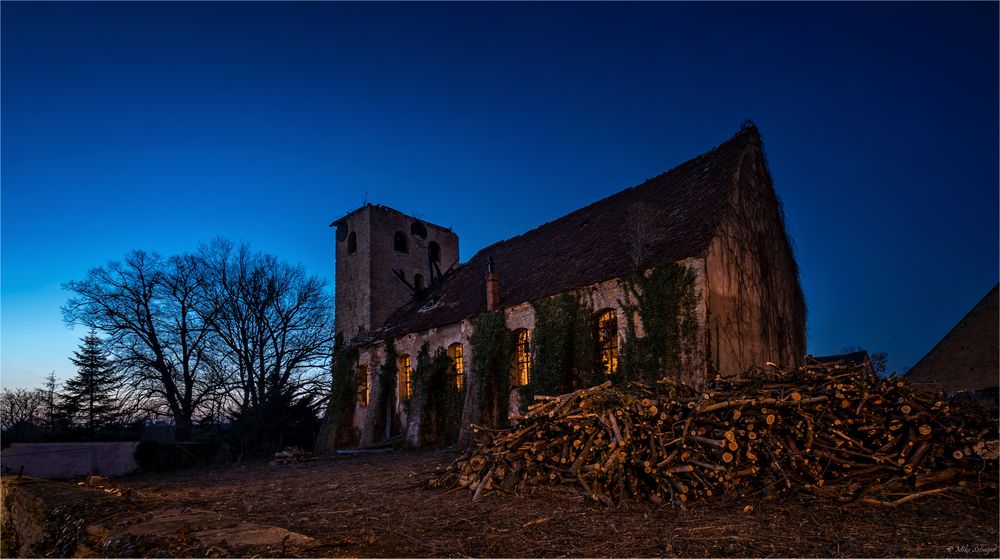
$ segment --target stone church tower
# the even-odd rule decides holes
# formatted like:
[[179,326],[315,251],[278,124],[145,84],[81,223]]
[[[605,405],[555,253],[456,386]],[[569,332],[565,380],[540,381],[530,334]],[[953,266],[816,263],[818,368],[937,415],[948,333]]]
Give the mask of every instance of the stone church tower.
[[443,274],[459,260],[459,238],[450,229],[435,225],[381,205],[366,204],[332,223],[330,227],[336,227],[335,260],[335,325],[338,341],[349,342],[360,339],[381,327],[393,312],[412,300],[422,298],[430,286],[437,283]]

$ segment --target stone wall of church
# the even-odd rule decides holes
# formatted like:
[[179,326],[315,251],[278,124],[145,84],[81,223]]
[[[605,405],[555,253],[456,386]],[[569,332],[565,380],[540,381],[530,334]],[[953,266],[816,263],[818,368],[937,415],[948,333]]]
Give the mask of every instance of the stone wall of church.
[[[472,369],[473,349],[469,343],[472,328],[469,319],[457,323],[401,336],[394,340],[397,359],[405,355],[410,355],[411,366],[415,369],[417,356],[424,343],[429,344],[432,353],[439,348],[447,348],[454,343],[463,344],[467,393],[472,393],[478,385],[476,374]],[[375,425],[380,421],[376,414],[383,413],[373,404],[379,401],[383,388],[379,382],[379,372],[385,360],[385,344],[380,342],[361,348],[358,364],[367,367],[370,391],[369,405],[356,407],[355,426],[359,431],[362,446],[385,439],[385,433],[375,433]],[[575,290],[593,310],[614,309],[618,320],[619,348],[624,341],[627,324],[621,304],[625,298],[622,284],[617,278]],[[707,303],[704,287],[705,259],[693,258],[681,262],[695,274],[696,305],[694,311],[698,327],[693,347],[707,348],[705,328]],[[408,417],[407,406],[399,399],[400,392],[398,384],[394,392],[393,412],[408,445],[420,446],[419,417]],[[506,325],[512,331],[524,328],[532,335],[535,323],[535,312],[531,303],[522,303],[504,309]],[[700,350],[685,356],[682,375],[697,384],[707,378],[707,356]],[[466,421],[475,422],[479,419],[474,410],[467,404]],[[637,335],[644,336],[641,321],[637,320]],[[516,404],[516,395],[512,392],[512,404]]]
[[[370,391],[368,400],[370,404],[365,406],[358,405],[355,410],[354,423],[360,434],[360,445],[372,444],[385,438],[385,433],[373,432],[377,422],[376,414],[382,413],[375,404],[379,402],[383,388],[379,380],[380,371],[385,361],[386,343],[380,342],[365,347],[359,352],[358,365],[367,367]],[[412,333],[396,338],[394,344],[397,360],[406,355],[410,356],[411,370],[416,368],[417,357],[424,343],[429,344],[432,355],[438,348],[447,348],[454,343],[461,343],[466,350],[471,353],[468,342],[468,337],[471,333],[469,321],[457,323],[416,333]],[[418,419],[408,417],[407,409],[400,397],[399,377],[397,377],[392,407],[407,441],[412,446],[419,446]],[[468,353],[464,358],[466,363],[470,362],[471,357]]]

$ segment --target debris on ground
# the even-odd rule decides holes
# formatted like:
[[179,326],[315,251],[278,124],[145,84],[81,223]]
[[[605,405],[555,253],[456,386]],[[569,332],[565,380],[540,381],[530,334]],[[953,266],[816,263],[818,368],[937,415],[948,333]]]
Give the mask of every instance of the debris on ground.
[[108,486],[110,482],[109,478],[105,476],[93,475],[86,478],[85,485],[92,487],[100,488]]
[[[842,503],[795,492],[776,499],[750,497],[706,500],[689,506],[687,511],[653,511],[644,502],[624,503],[612,511],[557,484],[526,490],[524,496],[496,495],[472,503],[466,487],[450,491],[429,491],[419,485],[440,465],[447,465],[460,455],[454,451],[437,449],[359,455],[348,460],[329,453],[302,465],[274,467],[266,460],[216,465],[196,470],[139,473],[113,482],[135,491],[138,499],[157,507],[215,511],[232,519],[266,525],[275,525],[336,545],[295,553],[323,557],[664,557],[980,557],[984,554],[948,552],[950,546],[997,546],[999,521],[997,498],[973,499],[958,493],[942,493],[891,508]],[[374,531],[374,545],[364,534]]]
[[377,454],[393,452],[393,448],[369,448],[347,449],[340,449],[336,451],[336,454],[342,456],[354,456],[366,454]]
[[283,450],[275,453],[275,458],[270,463],[273,465],[285,465],[302,463],[312,461],[316,459],[310,452],[298,447],[287,447]]
[[124,489],[116,487],[111,487],[111,481],[109,477],[103,476],[93,475],[87,477],[85,481],[76,482],[76,486],[86,487],[103,490],[103,492],[114,496],[131,498],[133,492],[129,489]]
[[[2,548],[4,557],[297,557],[312,553],[321,543],[316,539],[278,526],[244,521],[237,516],[191,507],[157,506],[147,501],[112,497],[118,489],[88,487],[29,477],[2,476],[0,480],[0,492],[3,496],[0,511],[4,518]],[[134,491],[128,487],[124,492],[129,495]]]
[[426,482],[433,488],[468,487],[474,501],[493,491],[521,493],[526,486],[559,485],[611,506],[626,500],[643,500],[682,507],[689,501],[727,495],[796,490],[843,502],[853,501],[892,506],[939,493],[996,494],[998,475],[996,454],[997,420],[979,405],[912,388],[902,377],[879,378],[866,368],[812,366],[793,370],[754,369],[737,379],[716,379],[703,389],[666,379],[652,384],[633,382],[619,388],[607,383],[559,396],[538,396],[516,428],[501,430],[473,426],[481,435],[473,447]]

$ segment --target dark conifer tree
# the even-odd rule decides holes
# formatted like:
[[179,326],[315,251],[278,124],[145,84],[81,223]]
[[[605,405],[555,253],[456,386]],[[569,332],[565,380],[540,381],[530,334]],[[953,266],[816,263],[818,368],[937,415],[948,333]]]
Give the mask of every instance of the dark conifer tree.
[[44,427],[50,434],[56,432],[58,420],[61,411],[58,409],[57,390],[57,383],[54,371],[51,371],[44,382],[43,389],[45,400],[45,404]]
[[61,400],[61,407],[64,416],[81,418],[88,433],[93,434],[103,427],[115,422],[117,408],[114,396],[115,387],[118,381],[114,367],[103,347],[102,341],[93,330],[84,338],[79,351],[74,352],[74,357],[69,359],[77,368],[77,375],[65,382]]

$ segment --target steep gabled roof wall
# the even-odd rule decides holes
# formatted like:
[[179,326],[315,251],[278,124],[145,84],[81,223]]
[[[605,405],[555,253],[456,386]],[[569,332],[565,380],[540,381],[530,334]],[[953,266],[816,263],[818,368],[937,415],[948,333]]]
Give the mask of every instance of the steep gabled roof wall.
[[754,128],[743,148],[730,200],[706,259],[706,282],[708,293],[707,347],[713,369],[725,375],[735,375],[754,365],[762,366],[769,361],[784,365],[798,365],[805,352],[805,305],[791,243],[786,231],[780,202],[775,192],[760,137]]

